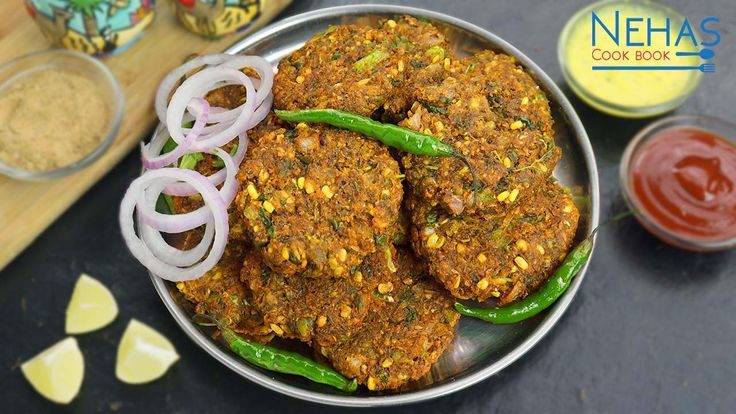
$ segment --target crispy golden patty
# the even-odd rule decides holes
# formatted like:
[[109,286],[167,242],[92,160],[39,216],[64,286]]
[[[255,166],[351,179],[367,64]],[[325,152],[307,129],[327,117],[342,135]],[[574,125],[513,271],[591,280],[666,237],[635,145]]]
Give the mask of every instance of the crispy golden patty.
[[387,246],[387,255],[371,255],[360,267],[360,274],[374,279],[376,284],[367,314],[359,329],[346,341],[333,347],[318,350],[330,359],[336,369],[349,378],[355,378],[371,390],[393,389],[425,375],[451,343],[454,336],[454,328],[459,316],[453,308],[453,301],[446,291],[426,277],[424,266],[414,258],[411,252],[406,250],[397,250]]
[[329,108],[342,110],[366,116],[373,116],[383,112],[389,119],[404,115],[409,103],[406,94],[407,81],[415,71],[437,61],[442,61],[447,46],[443,35],[432,25],[408,16],[397,21],[382,21],[377,28],[357,25],[334,26],[310,39],[303,47],[281,61],[274,85],[275,107],[283,109]]
[[[211,316],[226,324],[230,328],[247,338],[258,342],[265,343],[269,342],[273,335],[269,326],[264,323],[262,315],[250,304],[251,298],[251,292],[240,280],[240,275],[243,257],[249,249],[246,243],[231,239],[220,261],[202,277],[189,281],[176,283],[176,286],[186,299],[195,304],[195,312]],[[191,239],[184,244],[189,247],[197,242]]]
[[553,123],[547,99],[533,79],[509,56],[486,51],[462,60],[453,60],[449,66],[432,65],[416,75],[412,84],[414,103],[407,117],[400,125],[436,136],[454,147],[467,158],[478,175],[479,183],[477,203],[473,200],[473,182],[469,169],[456,159],[431,157],[406,154],[402,160],[407,180],[415,195],[414,209],[424,210],[438,206],[450,214],[475,213],[494,213],[505,210],[509,203],[530,193],[529,188],[537,187],[549,177],[560,156],[560,149],[554,145]]
[[376,142],[351,132],[317,125],[311,127],[301,124],[292,130],[270,128],[257,138],[259,142],[242,165],[239,175],[241,190],[236,199],[236,205],[242,213],[244,230],[260,250],[266,263],[274,270],[282,274],[293,274],[307,270],[315,277],[345,277],[351,267],[360,263],[365,256],[375,251],[375,238],[389,233],[390,228],[397,219],[403,192],[398,164],[390,155],[387,149]]
[[482,301],[492,297],[499,298],[500,304],[505,304],[525,296],[539,287],[552,273],[565,257],[572,243],[577,227],[579,213],[566,189],[553,182],[549,182],[522,202],[516,202],[506,214],[454,217],[433,211],[427,214],[423,223],[416,223],[412,236],[412,244],[417,253],[427,261],[430,273],[456,297]]
[[266,325],[281,337],[298,339],[311,344],[316,348],[329,347],[346,340],[360,325],[368,310],[371,287],[369,280],[353,278],[314,278],[305,273],[285,276],[273,271],[265,265],[257,252],[252,252],[246,256],[240,279],[252,292],[252,305],[262,313]]

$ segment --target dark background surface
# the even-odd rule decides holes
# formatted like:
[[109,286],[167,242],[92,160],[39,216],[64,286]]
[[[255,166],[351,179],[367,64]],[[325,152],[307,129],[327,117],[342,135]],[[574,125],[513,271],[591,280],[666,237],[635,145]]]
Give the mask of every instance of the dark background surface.
[[[138,154],[132,154],[106,176],[0,274],[0,313],[2,321],[0,352],[0,412],[241,412],[264,413],[289,412],[337,412],[341,409],[313,405],[271,392],[251,383],[215,362],[184,335],[164,308],[143,268],[129,255],[121,239],[116,220],[118,204],[129,182],[140,173]],[[736,403],[736,252],[697,254],[674,249],[656,240],[630,219],[603,230],[587,278],[569,310],[552,332],[524,357],[498,375],[461,392],[423,404],[380,410],[384,412],[595,412],[616,413],[735,412]],[[618,186],[618,162],[629,137],[651,120],[633,121],[607,117],[585,106],[564,86],[556,58],[556,41],[563,24],[586,1],[433,1],[397,2],[447,13],[469,21],[500,35],[528,55],[561,86],[575,106],[586,127],[596,153],[601,181],[602,218],[625,209]],[[86,359],[86,376],[81,393],[69,407],[58,407],[38,396],[21,375],[18,364],[64,337],[64,311],[76,277],[86,271],[109,285],[121,307],[120,315],[108,329],[77,337]],[[736,6],[732,0],[691,1],[666,1],[696,23],[706,15],[719,16],[722,41],[717,48],[717,74],[705,76],[696,93],[677,113],[701,113],[736,120]],[[131,316],[146,322],[170,338],[182,357],[164,378],[145,386],[128,386],[114,379],[115,350],[121,334]],[[297,0],[284,15],[350,2]]]

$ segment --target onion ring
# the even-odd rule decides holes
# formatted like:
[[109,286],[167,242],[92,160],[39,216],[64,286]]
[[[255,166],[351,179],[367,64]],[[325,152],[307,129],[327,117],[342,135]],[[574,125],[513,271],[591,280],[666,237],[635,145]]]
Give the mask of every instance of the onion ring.
[[188,78],[177,90],[174,94],[167,110],[167,127],[171,137],[175,142],[180,143],[184,140],[181,123],[190,100],[204,93],[207,86],[203,86],[222,79],[232,79],[240,82],[246,88],[246,102],[240,107],[242,111],[236,120],[224,130],[207,137],[202,137],[193,143],[191,149],[195,151],[207,152],[228,142],[234,137],[244,131],[255,109],[254,100],[247,98],[255,95],[254,87],[249,77],[237,70],[225,68],[206,68]]
[[[143,223],[159,231],[170,233],[178,233],[190,230],[205,224],[213,215],[206,205],[201,207],[194,211],[181,214],[162,214],[149,207],[150,203],[146,203],[144,197],[140,197],[137,201],[138,214],[139,214]],[[236,195],[238,184],[236,178],[237,168],[232,158],[228,153],[217,147],[214,154],[222,159],[225,165],[226,177],[221,189],[217,192],[227,207],[234,199]],[[187,180],[183,182],[197,193],[201,193],[200,189],[191,185]],[[195,172],[200,177],[208,182],[211,186],[216,188],[207,178]]]
[[[256,90],[255,98],[255,107],[260,107],[272,93],[272,89],[274,78],[274,72],[273,68],[269,62],[261,57],[257,56],[243,56],[239,55],[225,61],[217,66],[219,68],[227,68],[241,70],[244,68],[254,68],[260,77],[251,79]],[[239,112],[240,106],[229,110],[219,111],[210,119],[216,122],[221,122],[235,119]],[[225,84],[234,84],[231,82],[225,82]],[[269,111],[271,105],[268,103]],[[199,114],[192,112],[195,116]]]
[[[232,159],[235,166],[234,171],[237,169],[244,159],[249,144],[249,140],[245,132],[238,136],[238,148]],[[193,188],[185,183],[174,183],[166,187],[164,193],[171,196],[189,196],[195,194],[196,192]],[[217,172],[206,177],[213,185],[218,186],[226,180],[227,174],[227,169],[223,168]]]
[[[155,99],[155,110],[160,122],[148,144],[141,144],[141,157],[145,172],[131,183],[121,203],[119,221],[125,242],[133,255],[156,276],[175,282],[195,279],[205,274],[221,259],[227,243],[229,227],[227,207],[235,200],[238,187],[236,174],[245,157],[249,143],[247,132],[269,115],[273,102],[274,68],[262,57],[215,54],[194,58],[170,72],[160,83]],[[223,161],[224,167],[207,177],[196,171],[178,168],[163,168],[173,164],[184,155],[197,152],[213,153]],[[179,214],[162,214],[156,211],[156,203],[162,195],[189,196],[200,194],[205,204],[191,212]],[[229,85],[239,85],[245,88],[244,103],[232,109],[211,106],[204,98],[210,91]],[[195,246],[186,250],[179,249],[167,243],[162,233],[182,233],[204,226],[202,238]],[[221,148],[236,137],[239,141],[237,150],[232,157]],[[177,147],[165,154],[161,153],[170,139],[177,143]],[[259,76],[250,77],[242,71],[246,68],[252,68]],[[191,128],[184,128],[181,123],[195,121]],[[134,221],[134,216],[138,217],[138,234]],[[194,74],[183,79],[188,73],[196,70]]]
[[160,154],[166,139],[157,152],[161,155],[151,156],[151,152],[141,148],[143,166],[147,169],[158,169],[171,164],[187,152],[189,148],[202,132],[207,122],[210,107],[207,101],[201,97],[192,99],[197,102],[203,107],[196,119],[194,124],[182,142],[174,149],[168,153],[164,154]]
[[274,76],[274,71],[272,65],[265,59],[259,56],[250,55],[252,56],[237,55],[229,59],[224,61],[217,66],[242,70],[242,68],[252,68],[258,73],[260,82],[256,86],[257,92],[254,98],[257,106],[260,106],[265,100],[268,94],[270,94],[273,86]]
[[259,107],[254,112],[250,122],[246,125],[246,129],[251,129],[257,125],[266,118],[271,111],[274,97],[272,93],[270,93]]
[[[142,239],[155,256],[170,264],[177,266],[190,266],[200,261],[207,251],[212,242],[214,234],[214,222],[211,220],[206,222],[203,236],[197,245],[189,249],[185,250],[177,249],[166,242],[159,231],[141,221],[139,223],[139,231]],[[163,188],[170,183],[176,181],[175,179],[166,180],[162,179],[144,190],[145,201],[150,209],[154,209],[158,198]]]
[[[122,234],[125,241],[133,256],[137,259],[155,275],[164,279],[175,282],[191,280],[200,277],[215,265],[223,255],[227,241],[229,228],[227,208],[218,191],[206,178],[193,171],[174,168],[165,168],[148,171],[133,181],[122,200],[119,218]],[[214,225],[214,237],[209,251],[206,257],[197,264],[187,267],[178,267],[164,261],[152,253],[151,248],[140,238],[136,235],[133,215],[139,200],[140,194],[159,180],[164,179],[168,181],[172,178],[189,183],[201,194],[206,207],[210,212]]]
[[233,55],[223,54],[210,54],[193,58],[170,72],[161,82],[155,96],[155,110],[160,122],[166,125],[166,109],[169,96],[172,90],[178,81],[189,72],[199,67],[207,65],[217,65],[235,57]]

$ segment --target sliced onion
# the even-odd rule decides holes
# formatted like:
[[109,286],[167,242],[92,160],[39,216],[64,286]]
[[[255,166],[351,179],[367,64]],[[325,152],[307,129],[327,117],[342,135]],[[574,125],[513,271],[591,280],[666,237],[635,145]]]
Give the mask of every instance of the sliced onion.
[[228,59],[219,64],[220,67],[225,67],[233,69],[251,68],[255,70],[260,80],[259,85],[257,85],[258,91],[255,97],[256,101],[256,105],[260,105],[266,99],[266,95],[268,95],[273,87],[273,66],[265,59],[259,56],[251,56],[235,55],[232,59]]
[[[238,149],[232,158],[235,168],[233,168],[233,174],[237,173],[237,169],[244,159],[248,147],[249,141],[246,133],[241,133],[238,138]],[[175,183],[166,187],[164,193],[171,196],[189,196],[195,194],[196,192],[193,188],[185,183]],[[218,186],[223,183],[228,175],[227,167],[225,167],[217,172],[207,177],[207,178],[213,185]],[[237,189],[237,181],[235,185]]]
[[[245,130],[251,129],[257,125],[267,117],[271,110],[273,101],[273,95],[269,94],[266,99],[255,111],[251,117],[250,121],[245,126]],[[232,125],[230,122],[225,121],[206,126],[197,141],[203,141],[211,138],[215,134],[222,132]],[[182,133],[188,133],[190,130],[186,128],[182,128]]]
[[262,120],[266,118],[270,112],[272,107],[274,97],[271,92],[266,98],[262,104],[256,109],[252,117],[250,123],[246,124],[246,129],[250,129],[254,127],[259,124]]
[[[150,207],[150,203],[146,203],[146,197],[142,196],[137,200],[138,213],[141,217],[143,223],[159,231],[170,233],[178,233],[190,230],[205,224],[211,218],[211,213],[207,206],[203,206],[194,211],[180,214],[163,214]],[[232,158],[228,153],[218,147],[214,154],[222,159],[225,166],[226,176],[224,183],[219,191],[220,197],[227,207],[233,201],[236,195],[238,184],[236,178],[237,168]],[[202,193],[199,189],[193,186],[187,181],[181,182],[192,189],[192,193]],[[211,182],[197,172],[197,174],[214,187]]]
[[180,250],[168,244],[163,237],[161,233],[150,226],[140,223],[139,229],[143,241],[150,249],[153,255],[165,262],[172,265],[182,267],[190,266],[200,261],[207,251],[212,242],[214,234],[214,230],[213,221],[206,223],[205,231],[202,238],[196,246],[187,250]]
[[[175,69],[165,77],[156,93],[155,108],[160,122],[149,144],[141,146],[143,164],[146,171],[131,184],[122,201],[119,219],[125,241],[134,256],[155,275],[174,282],[194,279],[203,275],[219,261],[225,249],[229,231],[227,207],[234,201],[238,187],[236,173],[247,152],[248,142],[247,131],[262,121],[270,112],[273,101],[272,91],[274,70],[265,59],[254,56],[236,56],[220,54],[198,57]],[[195,171],[176,168],[162,168],[174,163],[186,153],[205,152],[215,154],[223,161],[224,167],[207,178]],[[201,195],[204,205],[193,211],[180,214],[161,214],[156,211],[156,202],[162,194],[177,196]],[[210,91],[228,85],[242,85],[245,89],[245,102],[234,109],[211,107],[204,98]],[[204,225],[203,238],[193,247],[185,250],[169,245],[161,233],[181,233],[195,229]],[[238,138],[238,149],[232,157],[221,148],[236,137]],[[165,155],[160,153],[170,138],[177,143],[177,147]],[[253,68],[258,74],[258,78],[252,78],[242,72],[243,68]],[[172,90],[185,74],[202,68],[184,80],[172,94]],[[133,218],[135,212],[138,217],[138,234],[136,234]],[[182,123],[194,120],[192,128],[183,128]]]
[[[257,56],[234,56],[233,58],[217,66],[223,68],[228,68],[240,70],[244,68],[251,68],[255,69],[260,78],[253,78],[252,81],[256,89],[256,93],[254,98],[256,107],[261,106],[272,93],[272,89],[274,77],[274,71],[269,62],[262,58]],[[239,112],[239,108],[234,108],[217,114],[215,119],[219,121],[225,121],[235,119]]]
[[234,58],[234,55],[222,54],[212,54],[197,57],[188,61],[182,65],[173,70],[164,78],[160,84],[155,97],[155,109],[160,122],[166,125],[166,112],[167,102],[173,88],[180,79],[189,72],[199,67],[207,65],[217,65]]
[[[159,135],[158,138],[164,141],[160,148],[157,151],[160,155],[152,156],[150,151],[142,150],[142,160],[143,166],[147,169],[157,169],[171,164],[178,159],[188,151],[192,144],[199,136],[202,132],[207,122],[209,111],[209,104],[204,98],[195,98],[192,100],[198,102],[201,108],[193,126],[188,132],[183,141],[174,149],[168,153],[164,154],[160,154],[160,152],[168,139],[163,139],[164,135]],[[158,141],[155,145],[158,146]],[[153,144],[154,139],[150,145]]]
[[260,81],[256,86],[257,92],[255,96],[256,106],[261,105],[272,90],[274,78],[274,71],[272,65],[265,59],[259,56],[252,56],[236,55],[230,59],[226,60],[219,64],[219,67],[225,67],[234,69],[251,68],[258,73]]
[[[175,168],[162,168],[162,169],[147,171],[131,183],[121,203],[119,220],[123,237],[132,254],[155,275],[164,279],[175,282],[190,280],[200,277],[215,265],[223,255],[228,237],[229,225],[226,205],[216,187],[200,174],[193,171]],[[171,179],[186,182],[196,189],[201,195],[206,207],[210,212],[214,227],[214,236],[211,247],[206,257],[198,263],[188,267],[179,267],[165,261],[153,254],[152,250],[135,232],[135,227],[133,216],[141,194],[149,188],[163,180],[170,183]]]
[[206,68],[188,78],[177,90],[174,94],[167,109],[167,127],[171,137],[175,142],[180,143],[184,140],[181,123],[187,109],[190,99],[201,96],[213,82],[224,79],[239,81],[246,88],[246,101],[241,107],[241,112],[237,119],[224,130],[206,137],[202,137],[193,143],[191,149],[195,151],[208,152],[213,149],[223,145],[242,132],[244,132],[255,109],[254,99],[248,99],[256,94],[251,79],[238,70],[226,68]]
[[[204,233],[201,239],[197,245],[189,249],[185,250],[178,249],[168,244],[159,231],[141,221],[139,223],[139,231],[142,239],[156,257],[170,264],[177,266],[190,266],[200,261],[207,251],[212,242],[214,235],[214,224],[213,220],[209,220],[205,225]],[[154,209],[163,188],[177,180],[164,180],[162,179],[157,182],[146,189],[144,198],[148,208]]]
[[[259,75],[259,79],[253,78],[251,79],[256,90],[254,98],[256,107],[260,107],[272,93],[272,89],[274,77],[274,70],[270,63],[261,57],[257,56],[233,56],[233,58],[226,61],[219,65],[220,68],[227,68],[241,70],[244,68],[253,68]],[[211,119],[217,122],[222,122],[234,120],[240,112],[240,107],[228,110],[218,111]],[[226,84],[234,84],[231,82],[226,82]],[[269,109],[266,113],[270,110],[270,104],[268,104]],[[217,87],[224,86],[219,84]],[[195,111],[194,116],[198,115]]]
[[144,152],[145,156],[152,157],[158,156],[161,152],[167,141],[169,137],[168,132],[164,124],[159,123],[154,131],[153,135],[149,143],[145,144],[141,143],[141,148],[142,156]]

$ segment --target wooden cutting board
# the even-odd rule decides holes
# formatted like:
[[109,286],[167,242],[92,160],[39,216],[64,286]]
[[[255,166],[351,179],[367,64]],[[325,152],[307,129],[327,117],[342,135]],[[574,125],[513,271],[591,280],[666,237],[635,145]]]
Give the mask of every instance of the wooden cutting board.
[[[194,53],[201,54],[221,51],[237,40],[237,37],[226,37],[217,41],[205,40],[183,28],[171,11],[168,1],[157,1],[155,21],[146,31],[142,39],[123,53],[103,60],[109,66],[120,82],[125,96],[125,110],[120,132],[114,143],[100,159],[83,171],[58,180],[35,183],[15,180],[0,175],[0,271],[74,202],[136,146],[150,132],[155,120],[153,99],[158,83],[169,71],[183,62],[186,57]],[[0,63],[30,52],[49,48],[48,43],[19,0],[2,0],[0,7]],[[276,7],[266,11],[258,23],[263,24],[273,19]]]

